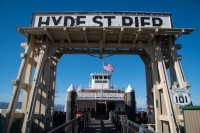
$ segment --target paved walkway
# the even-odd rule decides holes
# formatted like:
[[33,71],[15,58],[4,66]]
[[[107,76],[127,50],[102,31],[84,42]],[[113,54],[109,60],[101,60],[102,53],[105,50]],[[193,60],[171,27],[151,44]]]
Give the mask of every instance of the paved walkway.
[[115,128],[113,123],[111,121],[107,120],[91,120],[91,122],[85,129],[84,133],[119,133],[117,129]]

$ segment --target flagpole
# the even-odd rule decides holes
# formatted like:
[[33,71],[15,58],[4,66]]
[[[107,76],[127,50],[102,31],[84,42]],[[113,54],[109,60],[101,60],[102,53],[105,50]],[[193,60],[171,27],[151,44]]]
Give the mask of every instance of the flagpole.
[[104,67],[103,69],[104,65],[104,61],[102,57],[102,83],[101,94],[101,98],[102,100],[102,95],[103,83],[103,73]]

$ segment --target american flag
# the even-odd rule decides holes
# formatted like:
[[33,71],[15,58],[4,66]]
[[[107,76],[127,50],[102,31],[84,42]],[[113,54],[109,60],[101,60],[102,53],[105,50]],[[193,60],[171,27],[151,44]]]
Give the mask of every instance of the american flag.
[[113,72],[114,70],[114,66],[110,64],[104,62],[103,69],[109,71],[109,72]]

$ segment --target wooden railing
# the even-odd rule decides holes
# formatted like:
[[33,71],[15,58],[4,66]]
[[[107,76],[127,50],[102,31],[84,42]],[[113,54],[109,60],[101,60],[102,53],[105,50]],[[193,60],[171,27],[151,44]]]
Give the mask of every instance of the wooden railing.
[[82,115],[68,122],[67,122],[62,125],[59,125],[61,126],[55,128],[48,132],[46,133],[78,133],[82,132],[85,128],[87,124],[91,122],[90,117],[90,112],[87,112]]
[[134,122],[129,120],[123,116],[121,115],[115,114],[117,113],[109,112],[111,113],[110,116],[111,114],[110,118],[112,119],[110,119],[114,124],[116,128],[117,128],[120,133],[157,133],[153,131],[148,129],[148,128],[145,127]]

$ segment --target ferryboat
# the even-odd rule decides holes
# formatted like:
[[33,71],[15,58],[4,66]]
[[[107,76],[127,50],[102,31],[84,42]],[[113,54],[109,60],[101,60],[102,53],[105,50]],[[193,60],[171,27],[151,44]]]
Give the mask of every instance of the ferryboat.
[[[91,118],[96,119],[108,119],[108,115],[110,111],[116,112],[116,113],[120,114],[125,115],[129,109],[130,112],[134,110],[134,112],[136,107],[135,102],[135,93],[133,88],[132,88],[130,84],[126,89],[118,88],[114,87],[111,83],[110,81],[112,77],[112,74],[108,73],[92,73],[90,74],[91,80],[91,84],[86,88],[79,88],[75,90],[76,92],[75,105],[76,103],[75,115],[80,115],[87,111],[91,111]],[[72,85],[68,88],[67,92],[71,91],[74,89]],[[129,93],[131,93],[131,98],[126,99]]]

